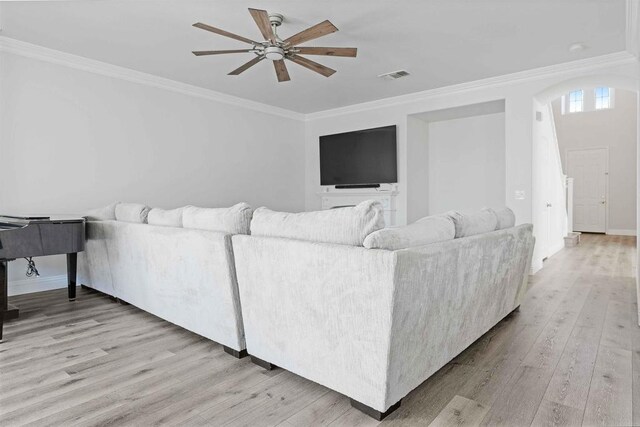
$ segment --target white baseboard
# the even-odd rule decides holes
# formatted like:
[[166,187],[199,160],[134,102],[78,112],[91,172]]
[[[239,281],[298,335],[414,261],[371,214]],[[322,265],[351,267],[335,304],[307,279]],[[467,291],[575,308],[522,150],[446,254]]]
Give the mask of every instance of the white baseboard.
[[539,271],[542,269],[543,265],[542,261],[536,262],[535,259],[532,263],[530,270],[530,275],[534,275]]
[[25,294],[55,289],[66,288],[67,286],[67,275],[56,275],[58,276],[39,277],[21,280],[9,281],[8,286],[8,296]]
[[[553,246],[549,248],[547,256],[544,257],[546,259],[552,256],[564,248],[564,239]],[[543,268],[543,260],[532,260],[532,264],[530,270],[530,275],[534,275]]]
[[610,229],[605,233],[608,235],[630,236],[636,236],[637,234],[637,230],[633,229]]
[[556,245],[552,246],[549,250],[548,257],[550,257],[554,255],[558,252],[564,248],[564,238],[559,242]]

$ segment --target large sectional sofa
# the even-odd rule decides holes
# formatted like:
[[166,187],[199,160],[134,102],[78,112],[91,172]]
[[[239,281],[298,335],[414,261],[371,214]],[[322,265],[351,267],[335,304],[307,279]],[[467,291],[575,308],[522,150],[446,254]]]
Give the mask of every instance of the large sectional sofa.
[[208,220],[193,221],[193,209],[198,209],[202,220],[206,209],[187,207],[178,212],[149,210],[142,205],[116,205],[113,218],[100,212],[87,220],[87,248],[80,260],[82,282],[224,345],[229,353],[243,357],[245,348],[254,362],[268,369],[279,366],[348,396],[356,408],[380,420],[400,406],[401,399],[519,306],[526,291],[534,242],[531,224],[517,225],[509,209],[487,210],[465,215],[455,212],[425,218],[403,227],[385,228],[381,204],[371,201],[349,208],[292,214],[260,208],[254,212],[246,205],[237,205],[226,213],[227,227],[216,225],[221,216],[209,215]]
[[231,239],[234,233],[248,233],[252,210],[247,204],[239,204],[227,209],[204,209],[191,206],[169,211],[149,208],[143,205],[121,203],[87,214],[85,252],[79,254],[79,283],[120,299],[186,329],[222,344],[227,352],[238,357],[245,355],[246,351]]

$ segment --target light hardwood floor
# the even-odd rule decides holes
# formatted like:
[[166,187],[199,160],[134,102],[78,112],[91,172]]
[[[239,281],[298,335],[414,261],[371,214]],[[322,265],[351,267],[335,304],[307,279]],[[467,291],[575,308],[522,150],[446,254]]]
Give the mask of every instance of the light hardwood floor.
[[[252,364],[248,358],[237,360],[223,352],[222,347],[130,306],[122,306],[101,295],[80,289],[76,303],[67,302],[65,289],[10,298],[21,310],[21,318],[5,325],[5,342],[0,345],[0,425],[165,425],[310,426],[314,425],[365,426],[379,423],[350,407],[348,398],[281,369],[268,372]],[[395,426],[408,425],[620,425],[640,425],[640,336],[635,299],[636,238],[594,235],[585,235],[579,247],[566,249],[546,261],[544,269],[531,278],[532,286],[520,311],[509,316],[403,400],[402,407],[382,423]]]

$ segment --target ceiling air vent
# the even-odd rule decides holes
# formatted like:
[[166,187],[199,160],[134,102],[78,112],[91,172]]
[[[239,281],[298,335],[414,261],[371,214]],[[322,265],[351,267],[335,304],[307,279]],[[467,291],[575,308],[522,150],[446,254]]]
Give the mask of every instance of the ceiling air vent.
[[379,75],[378,77],[388,80],[393,80],[408,76],[411,74],[407,71],[405,70],[397,70],[399,71],[395,71]]

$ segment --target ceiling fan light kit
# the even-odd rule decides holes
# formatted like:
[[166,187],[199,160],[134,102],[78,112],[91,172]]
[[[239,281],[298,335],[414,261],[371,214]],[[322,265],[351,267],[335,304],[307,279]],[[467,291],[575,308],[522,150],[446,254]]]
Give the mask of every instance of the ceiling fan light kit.
[[284,49],[278,46],[269,46],[264,49],[264,54],[267,59],[276,60],[280,60],[284,58],[285,57],[285,53]]
[[339,31],[330,21],[326,20],[283,40],[277,35],[277,29],[282,23],[284,19],[283,15],[275,13],[268,13],[264,10],[250,8],[249,11],[257,25],[265,41],[255,41],[203,23],[196,23],[192,26],[249,44],[253,47],[248,49],[193,51],[194,55],[201,56],[237,53],[254,53],[256,57],[235,70],[231,71],[228,75],[238,75],[264,59],[268,59],[273,61],[276,74],[279,82],[289,81],[290,77],[284,60],[286,59],[318,73],[326,77],[333,75],[336,71],[300,55],[299,54],[350,57],[357,57],[357,48],[331,47],[303,47],[298,45],[334,32]]

